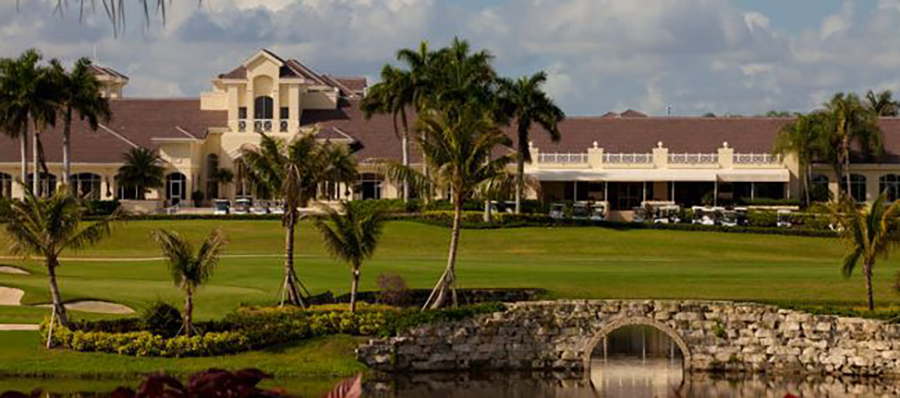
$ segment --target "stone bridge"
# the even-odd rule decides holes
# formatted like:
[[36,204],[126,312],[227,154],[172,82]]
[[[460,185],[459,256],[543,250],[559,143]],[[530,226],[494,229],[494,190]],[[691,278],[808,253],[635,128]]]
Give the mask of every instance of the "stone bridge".
[[446,371],[481,369],[582,371],[590,368],[592,352],[608,333],[627,325],[643,325],[653,327],[668,335],[681,351],[685,370],[850,375],[900,375],[900,326],[881,321],[811,314],[758,304],[705,301],[568,300],[508,304],[508,311],[484,315],[461,321],[423,326],[393,338],[372,340],[357,349],[357,358],[374,369],[389,372]]

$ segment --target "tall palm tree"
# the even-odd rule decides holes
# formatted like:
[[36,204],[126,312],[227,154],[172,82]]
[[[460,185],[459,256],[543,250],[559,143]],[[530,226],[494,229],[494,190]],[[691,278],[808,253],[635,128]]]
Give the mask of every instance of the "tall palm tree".
[[454,208],[453,223],[447,265],[433,292],[423,307],[437,308],[443,305],[448,293],[452,294],[453,305],[457,305],[455,264],[459,242],[463,203],[472,196],[479,185],[503,173],[513,158],[511,154],[498,155],[494,152],[500,147],[509,147],[512,141],[498,128],[490,111],[473,105],[464,109],[455,116],[448,115],[446,111],[427,111],[417,122],[417,130],[423,134],[417,136],[417,144],[426,156],[430,172],[428,176],[413,169],[390,163],[386,164],[389,174],[396,178],[411,180],[418,189],[429,191],[436,187],[448,189]]
[[26,182],[28,176],[27,153],[28,130],[31,126],[34,143],[32,147],[34,167],[33,191],[40,196],[40,175],[37,164],[42,164],[46,173],[46,167],[42,158],[43,153],[38,136],[48,125],[55,125],[57,104],[52,80],[48,68],[41,65],[42,55],[34,49],[25,51],[18,59],[0,59],[0,126],[6,134],[20,139],[22,170],[21,180]]
[[812,163],[816,160],[824,160],[823,149],[826,138],[824,134],[828,127],[828,115],[821,112],[817,112],[808,115],[798,114],[793,122],[783,125],[780,129],[773,148],[773,153],[777,155],[792,155],[796,157],[800,169],[803,174],[803,188],[807,205],[811,204],[810,191],[810,183]]
[[524,187],[524,166],[526,162],[532,162],[528,144],[530,140],[529,133],[533,124],[538,124],[549,134],[553,142],[558,142],[561,136],[557,125],[566,117],[564,113],[543,90],[542,85],[547,81],[547,75],[543,71],[528,77],[523,77],[516,80],[500,79],[500,98],[502,111],[516,123],[517,133],[517,177],[515,199],[516,204],[515,213],[520,213]]
[[887,257],[894,246],[900,243],[900,234],[898,234],[898,216],[900,216],[900,202],[886,203],[886,197],[883,193],[874,201],[860,210],[848,196],[844,198],[834,206],[834,213],[840,227],[839,232],[840,239],[846,244],[848,250],[842,261],[842,274],[849,279],[858,264],[862,263],[862,270],[866,281],[867,303],[869,311],[874,310],[874,302],[872,280],[873,269],[878,257]]
[[339,210],[324,206],[327,216],[327,221],[322,219],[317,220],[314,225],[321,235],[326,248],[333,257],[350,265],[351,269],[351,291],[350,312],[354,312],[356,308],[356,301],[360,275],[360,271],[363,261],[373,256],[383,229],[384,219],[381,211],[373,207],[353,206],[346,202],[342,202]]
[[49,287],[53,305],[62,325],[67,325],[66,309],[63,304],[56,277],[56,269],[60,266],[59,257],[65,250],[78,251],[98,242],[110,234],[111,224],[121,218],[122,214],[118,211],[99,221],[85,226],[83,219],[89,209],[67,189],[61,189],[49,198],[38,198],[28,187],[22,187],[25,193],[23,201],[10,201],[0,202],[0,220],[5,221],[4,229],[10,238],[10,251],[14,254],[43,256],[49,280]]
[[300,217],[299,208],[304,207],[314,198],[316,189],[321,184],[326,182],[341,183],[348,183],[356,180],[356,167],[354,159],[348,148],[317,140],[315,132],[298,136],[290,141],[262,134],[259,148],[247,148],[242,151],[243,160],[247,167],[249,180],[256,186],[261,188],[284,202],[284,213],[282,222],[285,229],[284,280],[283,288],[290,303],[294,305],[305,306],[300,290],[301,283],[294,268],[294,243],[295,229]]
[[164,185],[164,174],[165,170],[162,164],[162,160],[156,151],[146,148],[136,146],[123,155],[124,163],[119,169],[115,177],[118,186],[128,189],[136,189],[137,200],[144,200],[149,189],[161,187]]
[[[402,164],[409,167],[409,133],[407,111],[414,103],[416,88],[412,73],[386,64],[381,73],[381,81],[370,88],[360,105],[367,119],[378,113],[391,115],[395,134],[401,138]],[[403,201],[408,201],[410,192],[408,183],[404,180],[402,190]],[[402,124],[402,133],[397,123]]]
[[455,37],[450,45],[437,53],[435,63],[441,66],[433,70],[432,87],[433,93],[425,100],[427,108],[438,109],[448,113],[452,117],[456,117],[474,104],[491,111],[494,119],[500,121],[506,117],[496,102],[497,82],[497,75],[491,64],[493,57],[491,53],[485,50],[473,52],[468,42]]
[[91,61],[86,58],[81,58],[75,64],[71,72],[67,72],[63,66],[56,60],[51,61],[51,67],[54,75],[61,108],[61,114],[63,121],[63,167],[62,180],[64,184],[69,185],[71,173],[71,128],[73,116],[76,112],[80,119],[87,122],[92,131],[97,129],[101,120],[108,121],[112,116],[108,99],[102,96],[100,83],[91,71]]
[[186,336],[190,337],[192,333],[193,296],[196,290],[208,281],[217,267],[220,256],[227,243],[226,238],[220,229],[213,230],[203,242],[196,254],[190,242],[175,231],[159,230],[151,232],[165,258],[174,284],[184,292],[185,298],[182,329]]
[[866,95],[866,102],[865,106],[872,111],[879,117],[896,117],[900,111],[900,102],[893,100],[891,91],[887,90],[877,93],[869,90]]
[[843,172],[838,174],[846,177],[846,194],[850,196],[851,188],[850,168],[851,158],[851,149],[856,143],[864,156],[880,155],[883,151],[881,131],[874,113],[864,107],[856,94],[837,93],[826,105],[826,109],[832,116],[836,134],[840,137],[840,149],[838,153],[838,159]]

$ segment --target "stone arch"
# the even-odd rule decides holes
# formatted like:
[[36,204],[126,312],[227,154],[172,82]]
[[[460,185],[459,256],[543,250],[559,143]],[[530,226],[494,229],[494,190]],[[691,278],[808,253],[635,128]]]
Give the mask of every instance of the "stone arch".
[[641,316],[633,317],[635,316],[623,317],[615,318],[605,323],[601,329],[596,332],[592,338],[588,340],[584,349],[584,369],[589,370],[593,351],[603,340],[608,334],[620,328],[627,326],[647,326],[655,328],[668,336],[679,348],[682,354],[684,370],[690,370],[692,359],[691,353],[689,347],[684,339],[679,332],[666,324],[650,318]]

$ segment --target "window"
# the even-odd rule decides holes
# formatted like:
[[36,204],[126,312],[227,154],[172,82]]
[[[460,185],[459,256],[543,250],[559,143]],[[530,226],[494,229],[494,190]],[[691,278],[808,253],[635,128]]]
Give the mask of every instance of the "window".
[[246,165],[241,158],[234,161],[234,168],[236,171],[234,181],[235,199],[246,198],[253,198],[253,191],[251,182],[249,176],[249,172]]
[[826,202],[831,200],[831,193],[829,187],[829,179],[826,175],[818,174],[813,174],[810,179],[809,195],[812,201],[821,202]]
[[371,199],[381,199],[383,178],[379,175],[372,173],[365,173],[360,176],[357,192],[357,197],[364,200]]
[[71,187],[73,194],[84,199],[97,200],[101,199],[101,176],[91,173],[80,173],[72,176]]
[[12,199],[12,183],[13,179],[11,175],[3,173],[0,173],[0,199],[4,198],[7,199]]
[[273,106],[274,106],[272,97],[266,96],[260,96],[255,99],[254,106],[254,119],[260,120],[261,119],[273,119]]
[[900,175],[892,174],[887,174],[879,177],[879,191],[881,194],[885,194],[888,201],[892,202],[900,199]]
[[119,185],[117,191],[117,199],[122,200],[138,200],[140,196],[138,188],[133,186],[127,186]]
[[[864,202],[866,199],[866,179],[863,175],[855,174],[850,174],[850,195],[856,202]],[[847,188],[847,176],[842,176],[840,187],[843,193]]]
[[[40,196],[51,195],[55,194],[57,182],[56,176],[51,174],[43,173],[40,176],[39,192],[34,193]],[[29,173],[27,179],[27,185],[29,188],[33,187],[34,175],[33,173]]]
[[238,119],[240,119],[242,120],[247,118],[247,108],[245,107],[239,107],[238,110]]
[[207,169],[207,190],[206,195],[208,199],[217,199],[219,196],[219,181],[217,181],[216,173],[219,169],[219,160],[218,156],[214,154],[210,154],[207,157],[206,171]]
[[178,205],[181,201],[186,199],[186,190],[187,188],[185,175],[178,172],[169,174],[166,178],[166,198],[171,205]]
[[289,108],[287,107],[281,107],[280,110],[280,119],[289,119]]

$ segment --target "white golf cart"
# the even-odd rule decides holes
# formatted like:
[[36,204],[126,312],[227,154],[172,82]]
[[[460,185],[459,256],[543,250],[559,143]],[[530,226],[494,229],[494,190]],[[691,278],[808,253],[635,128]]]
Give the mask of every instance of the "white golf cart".
[[214,215],[228,215],[230,208],[230,204],[228,200],[216,199],[214,202]]
[[590,220],[593,221],[604,221],[607,219],[608,211],[608,202],[604,201],[599,202],[594,202],[591,207],[591,211]]
[[791,210],[782,209],[777,211],[777,227],[782,228],[792,228],[791,215]]
[[247,198],[243,198],[235,200],[235,204],[232,210],[232,214],[239,215],[244,215],[249,214],[252,204],[252,200]]
[[679,215],[681,208],[673,202],[669,201],[647,201],[642,203],[642,208],[644,208],[645,221],[648,219],[654,223],[665,224],[681,222],[680,221]]
[[554,219],[561,219],[565,218],[565,205],[561,203],[553,203],[550,207],[549,216]]
[[572,213],[572,219],[577,220],[589,220],[591,215],[589,203],[585,202],[577,202],[573,204]]
[[267,201],[261,201],[256,202],[250,209],[250,213],[254,215],[263,215],[268,214],[268,210],[269,204]]
[[722,218],[720,224],[723,226],[733,227],[738,226],[746,226],[748,222],[747,214],[748,210],[744,207],[736,207],[730,210],[726,210],[722,212]]
[[283,215],[285,213],[284,206],[284,202],[282,201],[277,201],[270,203],[270,205],[269,210],[271,214]]
[[692,209],[693,213],[692,224],[705,225],[711,226],[716,224],[717,217],[715,209],[711,207],[697,206],[693,206]]

